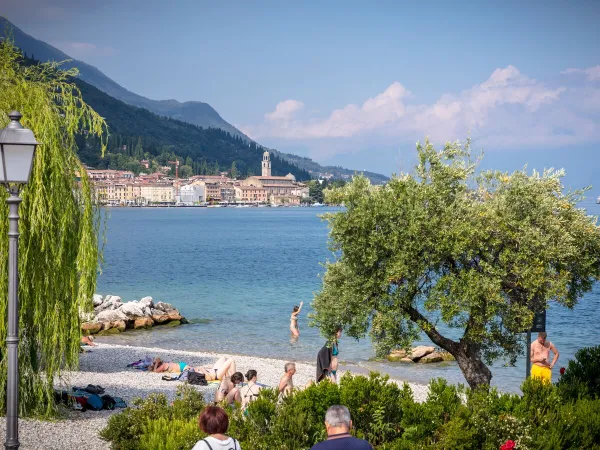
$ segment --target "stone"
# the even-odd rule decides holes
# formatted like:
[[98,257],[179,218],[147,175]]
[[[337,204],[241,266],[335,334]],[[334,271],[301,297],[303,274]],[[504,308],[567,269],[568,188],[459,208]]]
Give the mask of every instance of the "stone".
[[84,333],[91,334],[95,334],[102,330],[102,323],[96,322],[86,322],[81,325],[81,328]]
[[105,298],[102,304],[96,307],[94,312],[99,313],[106,310],[113,310],[117,309],[122,306],[122,302],[121,297],[108,295]]
[[128,316],[119,309],[114,310],[107,310],[100,312],[96,317],[97,322],[112,322],[120,320],[124,321],[129,320]]
[[129,317],[133,318],[144,317],[144,313],[143,309],[137,302],[133,301],[129,302],[122,305],[119,310],[125,314]]
[[175,327],[181,325],[181,322],[178,320],[174,320],[165,324],[164,326],[169,327]]
[[431,346],[419,346],[411,350],[412,351],[410,357],[413,361],[417,361],[421,358],[435,351],[435,348]]
[[150,308],[151,313],[151,317],[152,316],[164,315],[165,313],[164,311],[153,308]]
[[426,355],[419,359],[419,363],[435,363],[444,361],[444,357],[438,352],[435,351],[431,353],[427,355]]
[[151,318],[155,323],[160,324],[169,321],[169,316],[166,314],[162,314],[158,315],[152,315]]
[[98,294],[94,294],[93,296],[92,303],[93,301],[93,306],[96,307],[102,304],[103,302],[103,298],[102,296]]
[[407,356],[407,352],[405,350],[401,349],[402,350],[393,350],[387,357],[388,361],[394,362],[399,361]]
[[173,310],[175,311],[170,311],[168,314],[168,320],[171,321],[180,321],[182,317],[177,310]]
[[144,317],[136,319],[135,319],[133,327],[134,329],[145,328],[149,328],[153,326],[154,325],[154,321],[149,317]]
[[139,305],[142,307],[146,307],[151,308],[154,306],[153,299],[152,297],[148,296],[143,298],[139,301]]
[[151,308],[149,307],[145,307],[143,310],[144,316],[146,317],[150,317],[152,315],[151,312]]
[[165,312],[169,312],[170,311],[175,310],[175,309],[171,304],[163,302],[158,302],[154,305],[155,309],[161,310]]
[[110,335],[119,334],[120,332],[118,328],[110,328],[101,331],[96,335],[101,336]]
[[125,331],[127,327],[127,323],[123,320],[119,320],[117,321],[111,322],[111,328],[115,328],[119,330],[120,332]]
[[414,361],[409,357],[405,357],[403,358],[402,358],[398,361],[405,363],[414,363]]

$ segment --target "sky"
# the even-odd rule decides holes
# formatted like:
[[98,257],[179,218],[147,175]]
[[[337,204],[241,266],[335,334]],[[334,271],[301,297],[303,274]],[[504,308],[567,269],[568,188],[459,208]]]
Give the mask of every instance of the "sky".
[[387,174],[411,169],[415,156],[415,143],[429,137],[437,145],[471,136],[475,150],[484,150],[483,167],[510,171],[524,168],[565,167],[568,186],[598,185],[592,195],[600,195],[600,1],[512,1],[494,2],[446,1],[412,2],[296,1],[137,1],[21,0],[0,3],[0,12],[28,34],[56,46],[69,55],[93,65],[127,89],[153,99],[197,100],[209,103],[229,122],[264,146],[308,156],[319,162]]

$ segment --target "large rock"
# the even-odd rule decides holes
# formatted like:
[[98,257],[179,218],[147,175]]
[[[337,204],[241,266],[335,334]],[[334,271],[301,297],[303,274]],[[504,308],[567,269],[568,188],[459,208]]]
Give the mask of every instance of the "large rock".
[[122,301],[120,297],[109,295],[105,297],[103,302],[99,306],[95,307],[95,311],[97,314],[103,311],[110,310],[114,310],[120,308],[122,305]]
[[405,357],[403,358],[402,358],[398,361],[405,363],[414,363],[414,361],[409,357]]
[[149,307],[145,307],[143,310],[144,316],[146,317],[150,317],[152,315],[151,310],[151,308]]
[[133,328],[135,329],[144,328],[148,328],[153,327],[154,323],[152,319],[148,317],[143,317],[135,320],[134,323]]
[[163,302],[158,302],[154,305],[155,309],[157,309],[166,312],[168,312],[176,309],[173,307],[173,305]]
[[132,301],[122,305],[119,310],[131,318],[135,318],[144,317],[144,311],[142,306],[141,308],[138,302]]
[[435,351],[435,348],[431,346],[418,346],[412,350],[410,357],[413,361],[417,361],[423,357]]
[[151,318],[155,323],[159,324],[170,321],[169,316],[170,315],[164,314],[155,314],[157,315],[152,315]]
[[406,357],[408,355],[407,354],[406,350],[401,349],[403,350],[394,350],[388,355],[387,359],[390,361],[394,362],[399,361]]
[[168,313],[168,320],[171,321],[179,321],[183,318],[182,317],[177,310],[173,310]]
[[119,309],[114,310],[107,310],[100,312],[96,317],[97,322],[112,322],[121,320],[125,321],[129,320],[129,317]]
[[94,294],[93,296],[92,303],[93,301],[93,306],[96,307],[102,304],[103,302],[103,298],[102,296],[98,294]]
[[111,328],[100,331],[98,334],[98,336],[102,336],[109,335],[119,334],[120,332],[118,328]]
[[153,299],[152,297],[148,296],[143,298],[139,301],[139,303],[140,307],[144,308],[149,307],[147,308],[151,308],[154,306]]
[[89,334],[95,334],[102,330],[102,323],[96,322],[88,322],[82,324],[81,327],[82,330],[84,335]]
[[126,322],[123,320],[118,320],[110,323],[110,328],[115,328],[122,332],[126,330],[127,326]]
[[444,361],[444,358],[442,354],[438,352],[435,351],[431,353],[427,355],[426,355],[419,359],[419,363],[435,363]]

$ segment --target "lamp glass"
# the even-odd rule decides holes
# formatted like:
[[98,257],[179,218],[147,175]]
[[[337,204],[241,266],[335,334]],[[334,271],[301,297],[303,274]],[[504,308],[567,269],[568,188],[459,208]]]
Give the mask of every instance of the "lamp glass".
[[[35,148],[35,145],[1,144],[1,148],[3,159],[3,163],[6,167],[1,167],[2,171],[0,178],[4,183],[27,183],[29,179]],[[5,179],[4,170],[6,171],[6,177]]]

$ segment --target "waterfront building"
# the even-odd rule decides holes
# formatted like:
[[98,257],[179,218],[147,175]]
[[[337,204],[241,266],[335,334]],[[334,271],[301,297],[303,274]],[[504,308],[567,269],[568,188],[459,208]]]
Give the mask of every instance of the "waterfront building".
[[270,154],[267,150],[263,153],[262,166],[262,176],[265,177],[271,177],[271,167]]
[[188,184],[180,188],[180,202],[187,204],[193,204],[204,203],[206,200],[205,184]]
[[173,203],[175,200],[175,194],[174,189],[172,184],[162,183],[141,183],[140,186],[140,197],[144,199],[148,203],[160,204],[161,203]]
[[240,186],[234,186],[235,196],[235,201],[248,202],[267,203],[269,200],[267,191],[263,188],[254,186],[238,185]]

